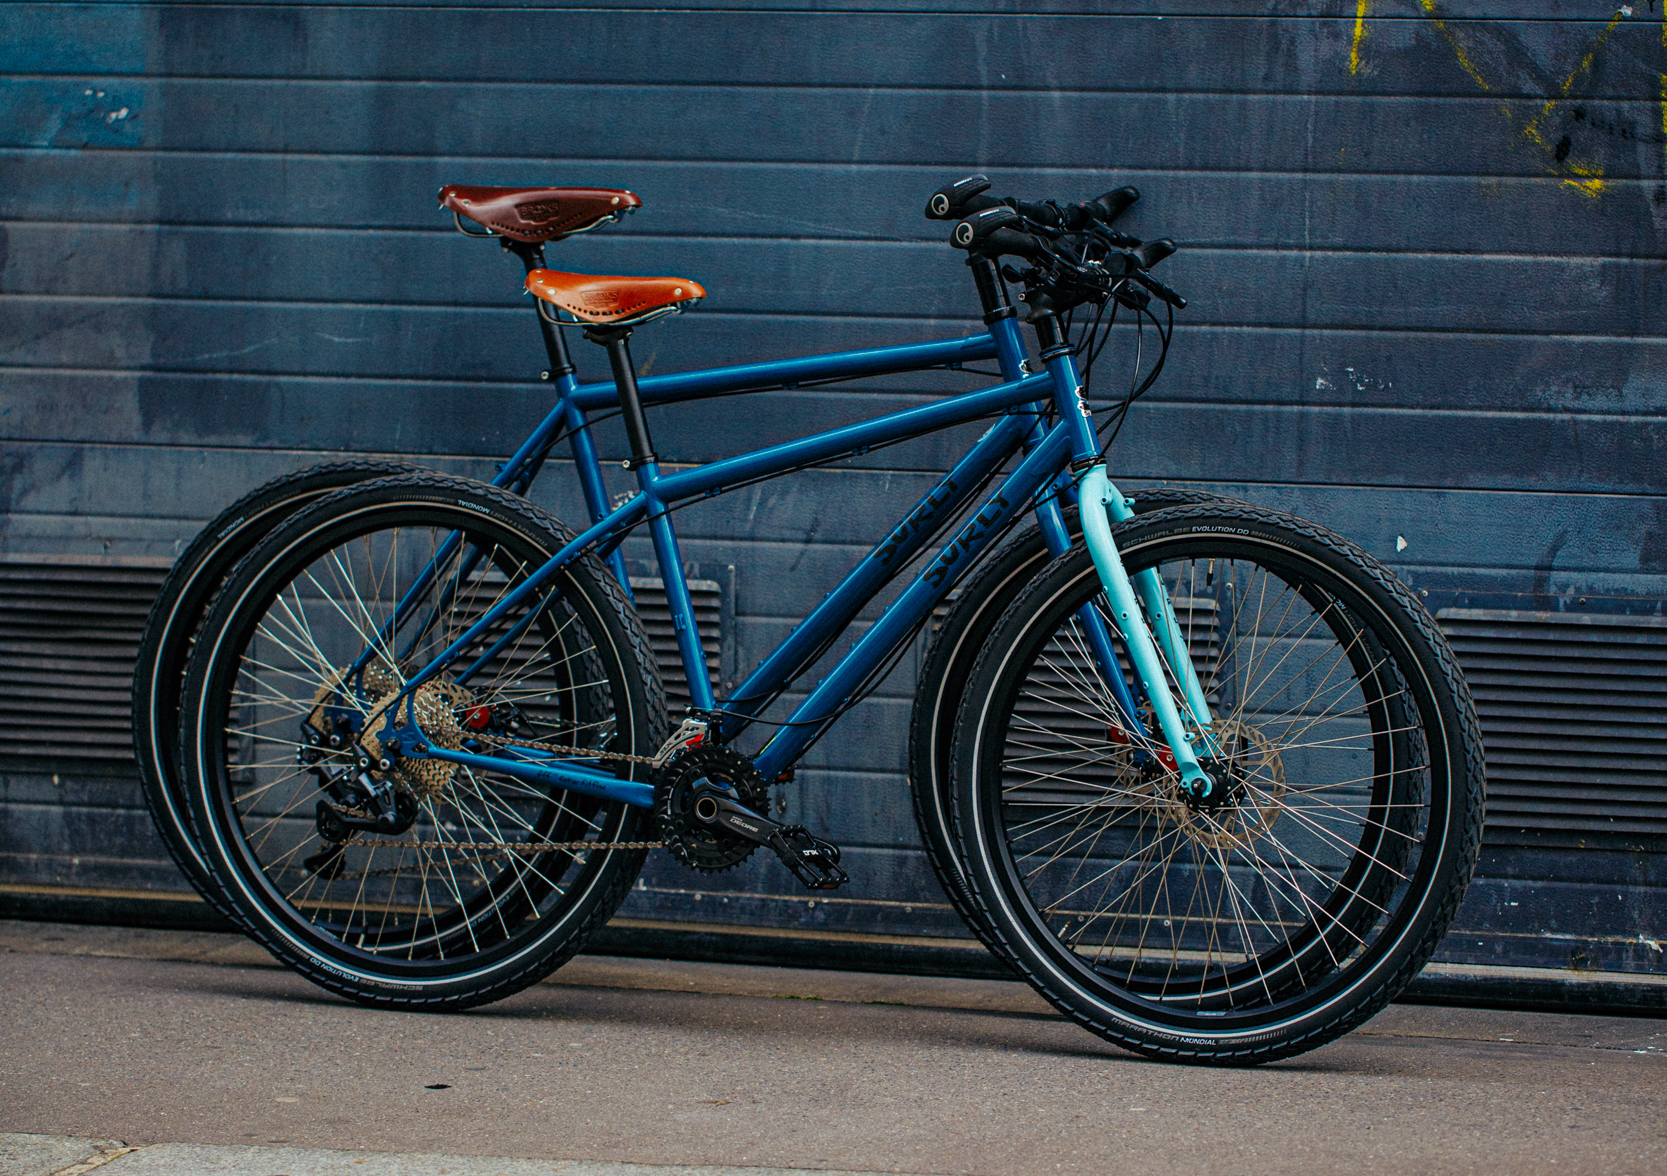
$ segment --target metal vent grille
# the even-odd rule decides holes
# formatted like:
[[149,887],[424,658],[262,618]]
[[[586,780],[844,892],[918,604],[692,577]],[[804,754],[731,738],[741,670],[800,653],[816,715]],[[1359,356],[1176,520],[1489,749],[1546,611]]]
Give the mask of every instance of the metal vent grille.
[[[0,556],[0,763],[15,770],[48,769],[64,764],[83,769],[115,769],[132,763],[130,712],[133,668],[148,611],[171,563],[168,559],[17,555]],[[676,717],[691,700],[661,579],[632,578],[631,587],[666,689],[670,713]],[[719,678],[721,593],[718,582],[694,579],[688,582],[711,681]]]
[[64,765],[82,769],[131,765],[130,691],[134,663],[148,611],[171,562],[165,559],[0,555],[0,762],[16,770]]
[[[659,668],[666,694],[669,714],[675,724],[691,701],[688,684],[677,645],[676,636],[662,578],[631,577],[629,581],[638,614],[647,632],[654,657]],[[720,631],[721,589],[716,581],[690,579],[687,583],[706,660],[708,678],[715,692],[719,689],[721,637]]]
[[1438,619],[1457,655],[1473,693],[1485,737],[1488,790],[1486,818],[1490,834],[1521,830],[1667,835],[1667,618],[1458,609],[1439,611]]

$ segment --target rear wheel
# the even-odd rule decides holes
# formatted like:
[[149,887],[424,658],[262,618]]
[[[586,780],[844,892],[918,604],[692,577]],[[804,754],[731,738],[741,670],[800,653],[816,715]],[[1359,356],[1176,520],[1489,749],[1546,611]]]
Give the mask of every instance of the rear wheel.
[[1209,702],[1220,755],[1210,767],[1226,785],[1208,805],[1191,802],[1139,734],[1126,731],[1082,627],[1082,610],[1095,608],[1116,632],[1087,551],[1073,551],[1050,565],[1003,616],[971,676],[956,735],[954,808],[969,888],[1010,961],[1058,1008],[1108,1039],[1149,1056],[1222,1064],[1256,1063],[1305,1051],[1350,1030],[1390,1001],[1427,961],[1456,912],[1477,854],[1483,791],[1479,732],[1467,690],[1445,641],[1412,595],[1365,552],[1312,524],[1258,508],[1180,507],[1124,523],[1114,533],[1128,571],[1156,569],[1168,592]]
[[[549,560],[572,536],[560,523],[513,495],[470,481],[430,475],[373,482],[332,495],[278,528],[242,565],[210,612],[191,662],[182,718],[193,812],[208,870],[252,934],[280,958],[322,986],[367,1004],[424,1009],[462,1008],[500,998],[540,979],[573,955],[616,909],[641,866],[649,811],[434,758],[405,757],[373,737],[404,682]],[[485,755],[530,741],[635,756],[653,756],[664,726],[664,695],[640,624],[616,582],[591,558],[558,571],[538,602],[500,618],[452,667],[412,696],[424,738],[434,746]],[[397,810],[402,827],[387,831],[332,832],[328,811],[364,818],[376,810],[360,770]],[[641,765],[603,759],[622,776],[647,770]]]
[[210,880],[191,833],[179,753],[179,703],[185,671],[196,633],[210,602],[234,567],[279,523],[328,493],[371,479],[420,472],[422,468],[407,463],[365,460],[322,465],[275,478],[232,504],[206,525],[175,562],[154,603],[138,650],[132,692],[132,730],[144,797],[161,840],[185,877],[222,914],[235,917]]

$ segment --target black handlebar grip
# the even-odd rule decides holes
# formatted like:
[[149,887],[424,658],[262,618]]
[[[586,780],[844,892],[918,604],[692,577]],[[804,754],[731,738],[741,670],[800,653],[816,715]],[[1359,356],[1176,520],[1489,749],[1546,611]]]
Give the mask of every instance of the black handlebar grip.
[[970,200],[988,189],[992,185],[986,177],[978,173],[939,188],[929,199],[925,212],[926,218],[941,220],[958,219],[966,215],[963,206]]
[[1005,205],[998,204],[968,216],[955,226],[951,234],[951,243],[961,248],[969,248],[975,240],[981,239],[998,229],[1019,223],[1024,219],[1017,211]]
[[1148,270],[1177,251],[1177,245],[1170,239],[1164,237],[1145,242],[1130,252],[1136,257],[1142,270]]
[[1139,190],[1130,185],[1107,193],[1093,200],[1084,202],[1078,206],[1094,219],[1108,226],[1130,207],[1140,199]]
[[997,228],[980,239],[976,246],[979,252],[989,257],[1016,256],[1029,260],[1035,260],[1046,253],[1045,245],[1033,235],[1009,228]]

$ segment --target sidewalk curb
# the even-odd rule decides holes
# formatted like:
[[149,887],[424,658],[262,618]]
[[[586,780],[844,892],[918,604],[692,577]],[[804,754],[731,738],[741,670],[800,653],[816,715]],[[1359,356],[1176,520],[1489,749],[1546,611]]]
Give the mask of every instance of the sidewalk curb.
[[[98,1169],[102,1176],[244,1176],[280,1170],[291,1176],[349,1176],[370,1172],[397,1172],[402,1176],[648,1176],[791,1176],[812,1171],[821,1176],[876,1176],[868,1171],[732,1166],[641,1164],[602,1160],[574,1160],[418,1153],[395,1153],[281,1146],[211,1145],[164,1142],[137,1146],[72,1137],[0,1133],[0,1163],[6,1176],[83,1176]],[[14,1156],[28,1163],[27,1151],[45,1154],[91,1148],[93,1152],[77,1164],[48,1168],[19,1166]]]

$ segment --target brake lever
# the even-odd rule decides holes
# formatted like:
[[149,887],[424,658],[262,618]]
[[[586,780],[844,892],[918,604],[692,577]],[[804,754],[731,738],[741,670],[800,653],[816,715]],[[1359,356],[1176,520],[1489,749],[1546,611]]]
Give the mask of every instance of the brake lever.
[[1184,309],[1187,305],[1187,300],[1165,284],[1146,273],[1137,270],[1126,275],[1126,277],[1142,285],[1160,300],[1177,309]]
[[1120,304],[1132,310],[1143,311],[1150,304],[1151,296],[1144,290],[1124,282],[1120,282],[1111,290],[1111,297]]

